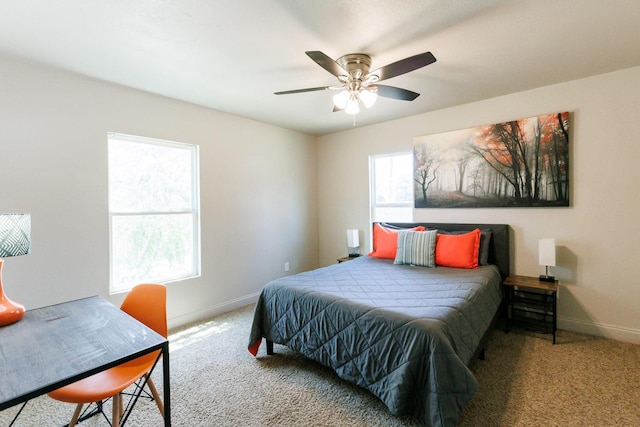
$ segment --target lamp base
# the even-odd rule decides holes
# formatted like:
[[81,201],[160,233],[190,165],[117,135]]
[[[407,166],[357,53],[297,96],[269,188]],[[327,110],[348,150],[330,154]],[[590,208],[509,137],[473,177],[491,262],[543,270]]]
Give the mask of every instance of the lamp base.
[[22,304],[11,301],[4,293],[2,285],[2,273],[3,261],[4,260],[0,259],[0,327],[3,326],[9,325],[18,321],[22,318],[25,312],[25,308]]
[[0,327],[3,326],[9,325],[18,321],[23,317],[25,312],[25,308],[22,304],[16,303],[10,300],[3,295],[0,298]]
[[540,275],[539,278],[540,281],[547,282],[555,282],[555,278],[554,276],[546,275]]

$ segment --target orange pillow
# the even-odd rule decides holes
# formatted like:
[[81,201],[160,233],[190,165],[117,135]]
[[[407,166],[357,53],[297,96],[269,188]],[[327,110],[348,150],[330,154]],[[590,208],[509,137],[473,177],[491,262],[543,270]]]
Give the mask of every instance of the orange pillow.
[[[384,227],[377,223],[375,223],[373,229],[373,251],[368,254],[368,256],[387,259],[395,259],[397,250],[398,233],[399,229],[393,229]],[[402,230],[419,231],[425,231],[425,227],[421,226],[419,226],[412,228]]]
[[436,265],[441,266],[472,269],[478,267],[478,258],[481,232],[479,228],[468,233],[462,234],[437,234],[435,252],[435,259]]

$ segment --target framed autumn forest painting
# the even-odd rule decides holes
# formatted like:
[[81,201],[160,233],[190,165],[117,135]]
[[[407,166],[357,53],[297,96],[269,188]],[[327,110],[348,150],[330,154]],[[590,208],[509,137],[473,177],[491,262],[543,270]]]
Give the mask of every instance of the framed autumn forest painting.
[[556,207],[569,206],[569,112],[562,112],[461,130],[414,138],[414,174],[415,208],[521,207]]

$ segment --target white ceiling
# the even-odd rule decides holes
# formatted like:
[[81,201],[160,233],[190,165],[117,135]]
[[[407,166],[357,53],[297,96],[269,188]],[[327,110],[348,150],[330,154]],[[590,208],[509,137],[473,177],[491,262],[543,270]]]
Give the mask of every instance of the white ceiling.
[[399,118],[502,95],[640,65],[640,0],[625,0],[217,0],[2,0],[0,7],[0,52],[135,88],[315,135],[321,135],[353,127],[352,116],[332,110],[331,90],[279,96],[272,92],[336,84],[338,80],[307,57],[304,52],[318,49],[334,59],[348,53],[362,52],[372,55],[373,69],[418,53],[432,51],[438,62],[384,83],[422,93],[414,102],[379,98],[377,104],[355,116],[358,126]]

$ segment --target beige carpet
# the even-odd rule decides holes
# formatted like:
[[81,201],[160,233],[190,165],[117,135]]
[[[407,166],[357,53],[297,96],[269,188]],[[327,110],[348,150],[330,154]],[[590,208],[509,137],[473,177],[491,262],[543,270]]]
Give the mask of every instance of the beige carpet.
[[[246,307],[176,332],[171,337],[171,381],[173,426],[416,426],[411,420],[393,417],[379,400],[366,391],[340,380],[330,371],[280,346],[276,346],[276,356],[266,356],[262,347],[258,358],[253,358],[246,349],[253,307]],[[478,361],[472,368],[480,383],[479,391],[462,414],[459,426],[640,426],[640,346],[560,331],[557,344],[553,347],[550,335],[537,335],[517,330],[507,334],[497,329],[490,338],[485,361]],[[56,402],[45,396],[30,401],[14,426],[59,426],[67,423],[73,411],[73,405]],[[162,426],[162,420],[153,401],[140,401],[127,426]],[[18,408],[14,407],[0,413],[0,426],[7,426]],[[79,426],[109,426],[105,420],[95,417]],[[161,376],[154,374],[156,385],[162,386]]]

